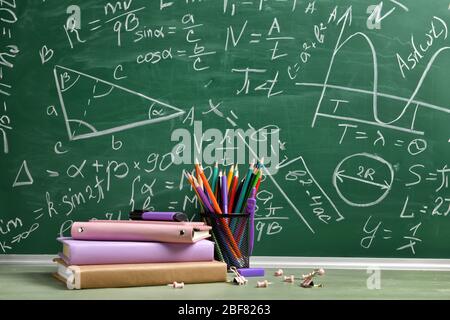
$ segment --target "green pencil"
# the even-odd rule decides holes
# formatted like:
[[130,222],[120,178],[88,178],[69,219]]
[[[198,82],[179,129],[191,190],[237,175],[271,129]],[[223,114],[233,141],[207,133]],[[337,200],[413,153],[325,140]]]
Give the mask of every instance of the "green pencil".
[[211,184],[213,194],[215,194],[216,184],[217,186],[218,170],[218,163],[216,160],[214,167],[212,179],[212,183]]
[[248,170],[248,172],[239,195],[238,201],[237,203],[234,211],[237,213],[240,213],[241,211],[245,196],[246,196],[248,185],[249,187],[251,177],[253,173],[254,166],[254,162],[253,160]]

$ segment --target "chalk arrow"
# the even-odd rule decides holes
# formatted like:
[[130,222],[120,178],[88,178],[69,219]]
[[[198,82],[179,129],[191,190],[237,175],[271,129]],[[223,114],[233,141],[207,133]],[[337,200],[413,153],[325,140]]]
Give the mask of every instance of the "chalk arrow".
[[352,20],[352,6],[349,6],[345,13],[340,17],[337,23],[338,26],[343,20],[343,25],[344,27],[347,23],[350,27]]
[[340,171],[339,171],[336,173],[336,177],[342,184],[344,181],[341,176],[345,171],[346,170],[342,170]]
[[342,184],[344,181],[343,177],[344,178],[360,182],[362,183],[371,185],[376,186],[382,189],[382,190],[386,190],[390,189],[390,186],[388,182],[384,180],[384,183],[378,183],[355,177],[346,175],[344,174],[345,170],[341,170],[336,173],[336,177]]

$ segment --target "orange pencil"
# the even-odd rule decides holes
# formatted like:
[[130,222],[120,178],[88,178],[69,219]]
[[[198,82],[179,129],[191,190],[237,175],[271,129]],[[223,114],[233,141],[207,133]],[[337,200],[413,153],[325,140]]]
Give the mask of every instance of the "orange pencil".
[[198,161],[199,160],[195,159],[195,168],[197,181],[202,189],[203,189],[203,182],[200,176],[200,170],[199,166]]
[[217,213],[222,214],[222,211],[219,205],[218,204],[217,200],[212,191],[208,181],[206,178],[202,169],[197,162],[196,167],[196,169],[199,168],[199,173],[200,177],[203,182],[203,185],[212,203],[213,207],[216,212]]

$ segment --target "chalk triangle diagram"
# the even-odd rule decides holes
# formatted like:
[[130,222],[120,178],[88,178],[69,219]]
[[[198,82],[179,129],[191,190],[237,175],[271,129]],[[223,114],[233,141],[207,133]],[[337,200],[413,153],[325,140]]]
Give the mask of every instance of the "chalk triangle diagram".
[[33,184],[34,181],[30,173],[26,160],[24,160],[17,174],[13,184],[12,187],[16,187]]
[[166,103],[140,93],[118,85],[78,71],[61,66],[56,65],[54,69],[55,82],[68,134],[70,140],[86,139],[121,131],[145,125],[152,124],[172,119],[184,115],[184,111]]

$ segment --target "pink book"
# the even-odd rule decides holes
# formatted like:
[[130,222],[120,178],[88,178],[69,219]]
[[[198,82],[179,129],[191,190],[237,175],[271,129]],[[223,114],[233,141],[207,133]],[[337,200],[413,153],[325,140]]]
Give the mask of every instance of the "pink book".
[[206,226],[204,222],[192,222],[184,221],[180,222],[174,221],[164,221],[144,220],[102,220],[94,219],[96,220],[91,220],[88,222],[92,222],[99,223],[97,222],[116,223],[124,223],[133,224],[131,223],[140,224],[150,224],[169,225],[179,225],[196,226],[203,227],[201,226]]
[[214,243],[207,240],[202,240],[192,244],[167,243],[153,242],[135,242],[113,241],[101,241],[75,240],[71,238],[57,238],[63,245],[63,250],[59,255],[67,265],[73,265],[122,264],[145,263],[178,262],[210,261],[214,260]]
[[212,228],[203,223],[175,222],[131,221],[91,221],[87,222],[74,222],[71,229],[71,235],[74,240],[94,240],[117,241],[146,241],[157,242],[180,243],[193,243],[206,238],[210,237],[209,230]]

